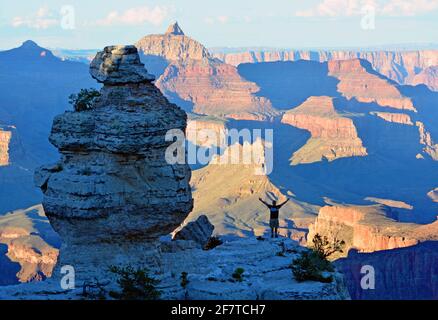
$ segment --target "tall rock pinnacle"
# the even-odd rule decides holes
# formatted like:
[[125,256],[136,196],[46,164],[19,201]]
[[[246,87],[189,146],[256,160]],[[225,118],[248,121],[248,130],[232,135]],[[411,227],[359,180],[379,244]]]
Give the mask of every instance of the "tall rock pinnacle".
[[175,23],[170,25],[167,30],[166,33],[166,34],[177,35],[184,35],[184,33],[176,21]]
[[127,263],[135,266],[153,264],[155,243],[159,237],[168,234],[181,224],[192,208],[192,198],[189,183],[191,173],[188,164],[168,164],[165,159],[165,151],[171,143],[165,140],[167,130],[175,129],[186,130],[186,114],[175,105],[170,103],[151,82],[152,78],[140,62],[136,47],[130,46],[111,46],[98,53],[91,64],[90,72],[93,77],[104,84],[99,98],[91,110],[76,112],[67,112],[55,118],[49,140],[60,151],[62,158],[57,164],[36,169],[35,183],[44,192],[43,207],[53,227],[63,240],[58,267],[67,264],[75,268],[77,277],[84,279],[100,275],[108,266]]

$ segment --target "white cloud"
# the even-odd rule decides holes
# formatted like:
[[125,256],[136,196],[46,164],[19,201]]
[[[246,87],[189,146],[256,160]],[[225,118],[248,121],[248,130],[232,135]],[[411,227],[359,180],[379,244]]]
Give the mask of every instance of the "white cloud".
[[229,22],[230,19],[229,16],[221,15],[213,17],[206,17],[204,20],[205,23],[209,24],[213,24],[217,23],[224,24],[228,22]]
[[370,6],[375,7],[377,15],[388,16],[413,16],[429,12],[438,9],[438,0],[356,0],[323,0],[318,4],[310,9],[298,11],[294,15],[301,17],[338,17],[345,16],[347,17],[361,15],[363,12],[363,8]]
[[26,27],[36,29],[45,29],[59,24],[59,19],[50,11],[48,7],[40,7],[34,14],[25,17],[21,16],[17,16],[12,19],[11,24],[12,26],[17,28],[20,27]]
[[151,8],[147,6],[142,6],[144,7],[131,8],[124,11],[123,12],[115,11],[110,12],[105,18],[96,22],[95,25],[105,26],[118,25],[141,25],[147,23],[155,25],[160,25],[163,21],[168,15],[168,8],[163,6],[155,6]]

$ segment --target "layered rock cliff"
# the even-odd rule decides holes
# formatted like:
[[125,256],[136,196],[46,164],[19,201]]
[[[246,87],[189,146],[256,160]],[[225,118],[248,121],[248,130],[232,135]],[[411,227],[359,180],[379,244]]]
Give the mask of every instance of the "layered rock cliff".
[[424,147],[423,151],[427,154],[433,159],[438,161],[438,143],[435,143],[430,133],[426,128],[423,122],[417,120],[416,125],[418,127],[420,138],[420,144],[424,145]]
[[438,63],[438,50],[402,51],[331,51],[281,50],[263,51],[258,51],[233,52],[227,53],[216,52],[212,55],[227,63],[236,66],[242,63],[273,62],[276,61],[289,61],[308,60],[321,62],[325,62],[335,60],[343,60],[360,59],[367,60],[375,70],[400,84],[412,84],[414,85],[422,83],[427,85],[431,90],[437,90],[435,70]]
[[5,166],[9,164],[9,145],[11,138],[11,132],[9,131],[5,131],[0,128],[0,166]]
[[371,66],[368,61],[357,59],[350,60],[337,60],[328,62],[329,75],[335,77],[340,81],[337,86],[339,92],[348,99],[354,98],[360,102],[367,103],[373,102],[383,107],[387,107],[405,110],[416,111],[411,99],[403,96],[400,92],[397,87],[381,76],[373,71]]
[[[156,63],[156,59],[163,59],[163,67],[156,84],[168,98],[182,106],[188,111],[208,115],[216,115],[239,119],[252,119],[260,120],[265,119],[275,113],[270,102],[265,98],[259,97],[255,94],[260,90],[257,85],[242,78],[235,67],[213,58],[202,44],[185,35],[179,27],[170,26],[167,33],[160,35],[150,35],[142,38],[136,44],[144,59],[146,66],[150,63]],[[179,32],[172,32],[175,28]]]
[[[50,227],[45,217],[42,207],[38,205],[25,210],[19,210],[12,212],[0,217],[0,244],[6,245],[7,249],[6,256],[9,262],[3,261],[0,257],[0,262],[2,273],[0,280],[0,284],[14,284],[20,282],[26,282],[43,280],[51,276],[54,267],[57,261],[59,240],[57,235]],[[7,275],[9,269],[14,269],[14,264],[18,264],[18,270],[15,274]]]
[[437,91],[438,91],[438,65],[434,65],[436,66],[431,66],[426,68],[417,74],[410,76],[407,81],[408,84],[417,85],[423,84],[427,86],[430,90]]
[[345,157],[360,156],[366,156],[367,152],[365,147],[363,147],[361,139],[359,138],[353,121],[349,118],[344,117],[336,112],[333,102],[333,98],[325,96],[320,97],[310,97],[301,105],[285,113],[282,118],[281,122],[303,129],[310,131],[311,137],[306,144],[292,155],[291,164],[296,165],[302,163],[308,163],[317,162],[326,159],[330,161]]
[[317,234],[326,236],[330,239],[336,238],[344,240],[346,244],[344,253],[337,256],[346,256],[349,250],[354,248],[361,252],[372,252],[399,248],[413,246],[421,242],[430,241],[438,241],[438,221],[427,225],[423,225],[411,223],[401,223],[387,217],[388,211],[388,207],[378,205],[368,206],[356,206],[339,205],[335,206],[326,206],[320,209],[319,214],[314,223],[309,227],[308,242]]
[[379,112],[371,112],[371,114],[376,116],[386,121],[393,123],[397,123],[407,125],[413,125],[411,118],[408,114],[400,113]]
[[153,77],[146,72],[134,46],[110,46],[97,54],[90,67],[90,72],[93,77],[104,84],[97,101],[91,110],[79,112],[67,112],[55,118],[49,140],[60,151],[62,158],[58,163],[38,169],[35,174],[35,183],[44,193],[43,206],[52,226],[60,235],[63,241],[59,265],[68,264],[75,267],[77,277],[82,280],[105,270],[108,265],[125,262],[135,265],[153,264],[154,244],[159,237],[173,231],[186,217],[192,207],[192,198],[189,184],[190,170],[187,164],[168,164],[165,159],[166,148],[173,142],[165,140],[166,131],[173,129],[186,130],[186,114],[175,105],[170,103],[152,83]]

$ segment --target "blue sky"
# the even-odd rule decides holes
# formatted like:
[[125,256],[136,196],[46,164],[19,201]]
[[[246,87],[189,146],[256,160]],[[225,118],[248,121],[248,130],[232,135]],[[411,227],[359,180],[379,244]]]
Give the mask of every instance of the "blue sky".
[[438,43],[438,0],[308,0],[304,1],[284,0],[222,0],[218,1],[204,0],[68,0],[22,0],[8,1],[2,0],[0,11],[0,48],[4,49],[18,46],[22,42],[28,39],[34,40],[44,47],[77,49],[98,48],[111,44],[129,44],[150,33],[162,33],[171,22],[177,20],[186,34],[198,40],[208,47],[225,46],[233,47],[262,46],[287,48],[330,47],[366,47],[378,45],[416,43]]

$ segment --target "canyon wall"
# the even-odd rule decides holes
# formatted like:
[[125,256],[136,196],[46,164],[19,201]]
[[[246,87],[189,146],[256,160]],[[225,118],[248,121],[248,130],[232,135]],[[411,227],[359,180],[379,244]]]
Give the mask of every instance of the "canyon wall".
[[[2,271],[0,279],[0,284],[15,284],[19,282],[26,282],[43,280],[51,276],[58,257],[59,238],[50,226],[45,216],[41,204],[24,210],[19,210],[12,212],[0,217],[0,244],[6,245],[7,249],[5,257],[8,261],[4,259],[0,259],[0,264]],[[12,274],[8,274],[7,270],[19,269]]]
[[380,205],[364,206],[355,206],[338,205],[334,206],[326,206],[320,209],[318,216],[314,223],[309,228],[308,242],[317,234],[326,236],[330,239],[336,238],[344,240],[346,244],[344,252],[337,255],[337,257],[347,255],[349,250],[353,248],[361,252],[372,252],[399,248],[413,246],[421,242],[430,241],[438,241],[438,220],[433,223],[427,225],[423,225],[411,223],[401,223],[387,217],[388,211],[388,207]]
[[425,84],[432,90],[437,90],[437,84],[438,78],[436,72],[436,67],[432,67],[438,65],[438,50],[400,51],[373,51],[369,52],[363,51],[329,51],[283,50],[273,51],[253,51],[224,53],[218,52],[213,54],[213,56],[220,59],[226,63],[236,66],[242,63],[273,62],[276,61],[289,61],[308,60],[321,62],[325,62],[333,60],[342,60],[361,59],[369,61],[375,70],[390,79],[402,84]]
[[328,64],[329,75],[335,77],[340,80],[337,86],[339,92],[348,99],[355,98],[358,102],[369,103],[374,102],[383,107],[387,107],[405,110],[416,111],[416,110],[410,98],[404,97],[396,86],[373,71],[369,62],[357,59],[349,60],[329,61]]
[[142,59],[146,67],[159,65],[156,85],[171,101],[176,103],[188,111],[206,115],[223,116],[238,119],[263,120],[275,114],[270,101],[255,94],[260,90],[257,85],[242,78],[237,71],[236,67],[222,62],[212,57],[206,48],[198,42],[185,35],[176,23],[170,26],[165,34],[157,35],[149,35],[142,38],[135,44],[142,55]]
[[356,129],[352,120],[342,116],[337,113],[333,104],[333,98],[324,96],[322,97],[310,97],[301,105],[285,113],[282,118],[281,122],[303,129],[310,131],[311,137],[306,144],[292,155],[291,164],[296,165],[302,163],[311,163],[320,161],[324,159],[331,161],[344,157],[363,156],[367,156],[367,151],[358,135]]
[[11,138],[11,132],[9,131],[3,131],[0,127],[0,166],[5,166],[9,164],[9,145]]

